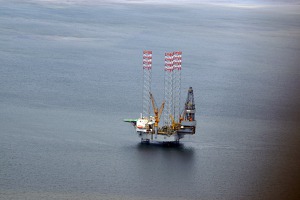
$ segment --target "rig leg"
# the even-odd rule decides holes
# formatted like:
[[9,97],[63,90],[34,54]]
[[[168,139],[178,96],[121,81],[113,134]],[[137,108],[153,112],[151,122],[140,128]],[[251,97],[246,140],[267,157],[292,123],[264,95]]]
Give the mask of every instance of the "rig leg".
[[141,143],[144,144],[149,144],[150,141],[147,139],[141,139]]

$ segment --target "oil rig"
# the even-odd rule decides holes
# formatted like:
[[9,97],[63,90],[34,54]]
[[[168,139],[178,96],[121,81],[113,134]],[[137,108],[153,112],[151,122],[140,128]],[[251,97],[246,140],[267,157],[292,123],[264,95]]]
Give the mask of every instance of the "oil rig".
[[[186,135],[194,135],[196,130],[195,109],[195,105],[193,91],[192,87],[189,87],[186,100],[183,109],[180,108],[181,84],[181,69],[182,53],[181,51],[177,51],[165,53],[164,76],[164,99],[159,108],[156,103],[153,95],[151,91],[152,59],[152,51],[143,51],[143,111],[138,119],[124,119],[124,122],[130,122],[134,127],[136,132],[141,139],[142,143],[156,142],[163,143],[179,143],[180,138],[181,140]],[[161,116],[163,116],[163,124],[161,127],[159,124],[161,120]],[[152,115],[151,114],[150,110],[154,111]]]

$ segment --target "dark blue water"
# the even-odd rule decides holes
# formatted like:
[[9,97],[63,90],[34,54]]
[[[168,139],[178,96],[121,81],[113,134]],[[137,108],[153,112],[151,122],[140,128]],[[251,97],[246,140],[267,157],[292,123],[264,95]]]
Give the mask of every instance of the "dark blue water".
[[[300,69],[300,18],[298,6],[239,7],[204,5],[195,6],[119,4],[62,4],[7,2],[0,0],[0,199],[220,199],[299,199],[300,133]],[[195,136],[185,138],[180,146],[141,145],[131,125],[122,122],[124,118],[136,118],[142,110],[142,52],[145,48],[153,51],[153,65],[152,90],[158,103],[163,99],[164,52],[179,50],[183,51],[182,92],[184,101],[188,87],[193,86],[197,112],[197,132]]]

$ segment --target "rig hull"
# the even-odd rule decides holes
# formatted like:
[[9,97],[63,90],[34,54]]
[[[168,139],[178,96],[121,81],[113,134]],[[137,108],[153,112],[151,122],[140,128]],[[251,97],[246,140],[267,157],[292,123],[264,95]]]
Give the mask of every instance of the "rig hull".
[[[194,135],[196,131],[195,109],[195,105],[193,95],[193,90],[190,86],[188,93],[187,99],[185,103],[185,107],[179,121],[177,123],[172,116],[170,116],[172,120],[172,124],[168,126],[158,127],[159,117],[156,116],[144,117],[141,114],[141,117],[137,119],[125,119],[124,121],[132,124],[133,125],[138,136],[141,140],[141,142],[154,143],[179,143],[180,139],[184,138],[185,135]],[[160,113],[161,113],[163,106],[162,106],[159,112],[155,106],[155,113]],[[152,97],[152,95],[149,96]]]
[[164,143],[178,143],[181,138],[180,135],[176,134],[169,135],[159,134],[153,134],[141,131],[137,131],[137,133],[141,140],[141,142],[145,142]]
[[180,139],[184,138],[185,135],[192,135],[195,133],[196,121],[182,121],[178,129],[179,130],[168,129],[165,127],[161,128],[160,127],[156,134],[154,128],[154,118],[146,119],[148,118],[140,118],[132,121],[136,122],[135,123],[134,126],[137,134],[138,136],[141,140],[141,142],[156,143],[179,143]]

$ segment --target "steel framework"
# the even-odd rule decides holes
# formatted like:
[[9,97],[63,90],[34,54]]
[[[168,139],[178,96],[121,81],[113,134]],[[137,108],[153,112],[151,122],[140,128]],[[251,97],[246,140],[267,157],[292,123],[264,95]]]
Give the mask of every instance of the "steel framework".
[[182,56],[182,52],[178,51],[174,52],[173,53],[173,101],[174,107],[173,114],[175,121],[177,121],[178,123],[180,116],[180,105],[181,87],[181,66]]
[[165,53],[165,64],[164,87],[165,104],[164,119],[164,125],[169,127],[170,125],[171,127],[171,120],[170,115],[173,114],[173,52],[168,52],[170,53]]
[[152,51],[146,50],[144,51],[143,52],[143,117],[150,117],[150,99],[151,85],[152,67]]
[[170,117],[171,115],[173,116],[175,121],[179,122],[180,112],[180,107],[181,85],[181,72],[182,52],[180,51],[174,51],[176,52],[171,52],[165,53],[165,66],[164,87],[165,103],[164,121],[164,125],[168,127],[172,124],[172,121]]

